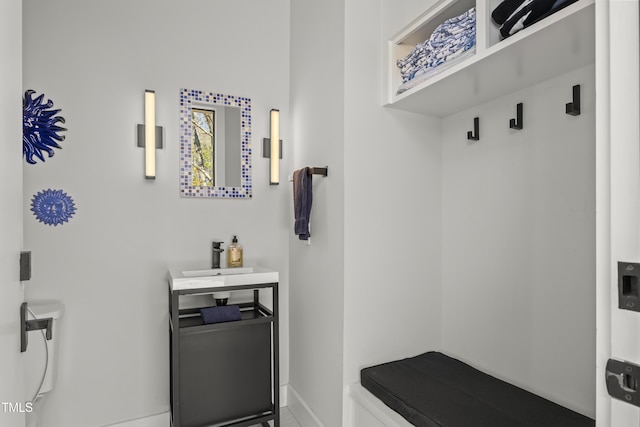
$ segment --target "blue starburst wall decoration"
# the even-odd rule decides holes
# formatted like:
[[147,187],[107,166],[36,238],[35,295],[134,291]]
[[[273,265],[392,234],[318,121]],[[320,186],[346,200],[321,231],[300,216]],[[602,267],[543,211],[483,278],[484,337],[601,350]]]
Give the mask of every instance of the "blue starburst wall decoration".
[[37,220],[47,225],[51,225],[56,226],[68,221],[74,214],[76,209],[73,199],[61,190],[54,190],[48,189],[37,193],[32,200],[32,210]]
[[49,158],[55,154],[53,148],[62,148],[58,143],[66,138],[58,133],[68,130],[58,125],[58,123],[65,123],[65,118],[56,115],[62,110],[52,108],[54,104],[50,99],[44,102],[44,94],[34,97],[35,91],[30,89],[25,92],[23,100],[23,151],[26,161],[30,164],[34,164],[37,162],[34,156],[44,162],[45,158],[43,152],[47,153]]

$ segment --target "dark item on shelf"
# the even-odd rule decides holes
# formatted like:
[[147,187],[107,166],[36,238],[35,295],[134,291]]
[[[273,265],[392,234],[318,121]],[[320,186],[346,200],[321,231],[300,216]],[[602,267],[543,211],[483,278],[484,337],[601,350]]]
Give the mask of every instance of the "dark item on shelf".
[[203,308],[200,309],[201,315],[204,323],[207,324],[219,323],[235,321],[240,320],[241,316],[239,306],[235,305],[228,305],[230,306],[222,305],[224,306],[219,306]]
[[500,31],[502,38],[506,38],[516,33],[521,29],[525,28],[537,20],[551,10],[551,9],[556,0],[525,0],[519,8],[504,22],[500,28]]
[[502,38],[506,38],[516,33],[521,29],[526,28],[571,4],[578,0],[505,0],[497,6],[492,13],[492,18],[495,23],[500,26],[499,30]]
[[504,0],[493,10],[491,16],[494,22],[498,25],[502,25],[516,10],[520,6],[525,2],[522,0]]
[[429,352],[418,356],[366,368],[361,371],[361,385],[414,425],[428,427],[448,427],[463,426],[488,427],[595,427],[594,420],[480,371],[458,360],[437,352]]
[[571,4],[572,4],[579,0],[557,0],[552,7],[548,12],[540,16],[536,19],[531,22],[528,23],[528,27],[529,26],[553,14],[562,9],[563,9]]

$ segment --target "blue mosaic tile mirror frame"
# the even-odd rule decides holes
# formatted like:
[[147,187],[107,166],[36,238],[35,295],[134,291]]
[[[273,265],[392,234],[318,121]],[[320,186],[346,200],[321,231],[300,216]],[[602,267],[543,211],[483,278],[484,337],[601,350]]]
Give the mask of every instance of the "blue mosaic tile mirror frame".
[[[179,128],[180,142],[180,188],[181,196],[186,197],[221,198],[252,198],[251,158],[251,98],[233,96],[197,90],[185,89],[180,89],[180,124]],[[241,118],[241,154],[240,187],[193,185],[193,164],[192,141],[193,134],[192,119],[192,108],[201,107],[207,107],[226,106],[239,107]]]

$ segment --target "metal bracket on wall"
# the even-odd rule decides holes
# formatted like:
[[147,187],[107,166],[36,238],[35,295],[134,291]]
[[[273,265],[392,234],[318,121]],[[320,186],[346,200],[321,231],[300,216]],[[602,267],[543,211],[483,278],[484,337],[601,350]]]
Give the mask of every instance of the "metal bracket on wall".
[[25,352],[28,345],[28,336],[27,332],[34,330],[46,329],[46,339],[51,341],[52,337],[53,318],[27,320],[27,314],[28,306],[27,302],[22,302],[20,309],[20,325],[21,347],[21,352]]
[[20,255],[20,281],[27,281],[31,279],[31,251],[23,251]]
[[[271,139],[269,138],[263,138],[263,158],[270,158],[271,156],[270,147],[270,143]],[[282,140],[279,140],[279,158],[282,159]]]
[[[144,148],[145,146],[145,125],[141,124],[137,124],[137,147]],[[156,149],[163,149],[163,127],[159,126],[155,126],[155,137]]]

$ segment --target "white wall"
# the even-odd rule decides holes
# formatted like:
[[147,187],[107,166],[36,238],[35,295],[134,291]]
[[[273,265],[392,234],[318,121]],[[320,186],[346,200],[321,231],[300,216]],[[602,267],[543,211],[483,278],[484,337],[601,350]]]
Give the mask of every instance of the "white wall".
[[[44,163],[24,166],[24,212],[25,246],[33,252],[33,278],[26,290],[27,299],[52,298],[63,300],[67,309],[59,330],[62,335],[58,383],[45,404],[45,427],[88,427],[105,425],[169,410],[166,267],[194,262],[206,267],[210,265],[212,239],[220,238],[228,244],[235,233],[244,247],[245,264],[261,264],[281,271],[281,383],[288,383],[288,277],[289,189],[284,175],[284,185],[268,186],[268,160],[261,158],[261,139],[269,134],[268,113],[270,108],[281,108],[284,140],[289,141],[289,2],[285,0],[244,0],[229,2],[194,0],[175,2],[150,0],[95,2],[78,0],[24,1],[24,87],[46,93],[62,111],[68,129],[62,149]],[[179,197],[178,91],[182,86],[252,98],[253,196],[252,200],[204,200]],[[143,150],[136,147],[135,125],[143,122],[143,89],[157,90],[157,123],[165,128],[165,148],[158,151],[157,179],[152,182],[143,179]],[[32,195],[47,188],[62,189],[75,199],[77,212],[70,222],[54,228],[38,223],[29,211]],[[283,170],[289,169],[292,145],[285,143]]]
[[292,5],[291,106],[293,115],[294,167],[329,165],[329,178],[314,178],[311,246],[305,246],[295,239],[291,240],[291,385],[326,426],[341,425],[341,396],[336,390],[358,380],[360,367],[440,346],[440,256],[440,201],[440,130],[438,121],[417,115],[381,108],[381,80],[383,16],[397,16],[383,13],[383,2],[336,1],[320,4],[293,1]]
[[[0,361],[0,402],[25,405],[23,380],[22,357],[20,352],[19,321],[19,308],[23,298],[23,293],[19,278],[18,262],[23,239],[22,224],[22,119],[21,100],[22,64],[21,19],[22,13],[20,0],[8,0],[0,3],[0,151],[0,196],[2,200],[2,211],[0,215]],[[0,407],[0,425],[8,427],[24,427],[24,413],[10,413]]]
[[[595,416],[595,117],[594,67],[590,66],[443,119],[443,346],[445,351],[495,375],[589,416]],[[564,114],[565,103],[570,101],[574,83],[582,86],[582,114],[575,117]],[[509,130],[509,119],[515,116],[515,105],[524,102],[524,130]],[[465,138],[475,116],[480,116],[480,142],[472,143]]]
[[[307,246],[292,235],[290,241],[290,309],[291,385],[325,426],[336,426],[341,424],[342,400],[340,392],[342,385],[344,295],[344,105],[344,2],[340,0],[313,2],[293,0],[291,4],[291,109],[292,137],[289,143],[294,145],[294,159],[291,170],[283,173],[291,174],[293,170],[306,166],[328,166],[328,177],[313,176],[313,200],[311,216],[311,245]],[[289,196],[292,200],[292,185],[287,183]],[[293,207],[289,216],[293,221]]]
[[380,31],[404,8],[401,1],[397,12],[387,1],[378,1],[374,8],[368,0],[346,1],[345,70],[345,342],[344,386],[358,382],[360,370],[364,367],[440,348],[441,338],[441,299],[440,295],[441,269],[441,147],[440,121],[435,118],[381,107],[383,82],[382,67],[384,42],[392,35]]
[[382,42],[386,43],[390,39],[397,33],[411,22],[424,13],[428,9],[438,2],[438,0],[382,0],[382,13],[383,17],[382,28],[383,37]]

